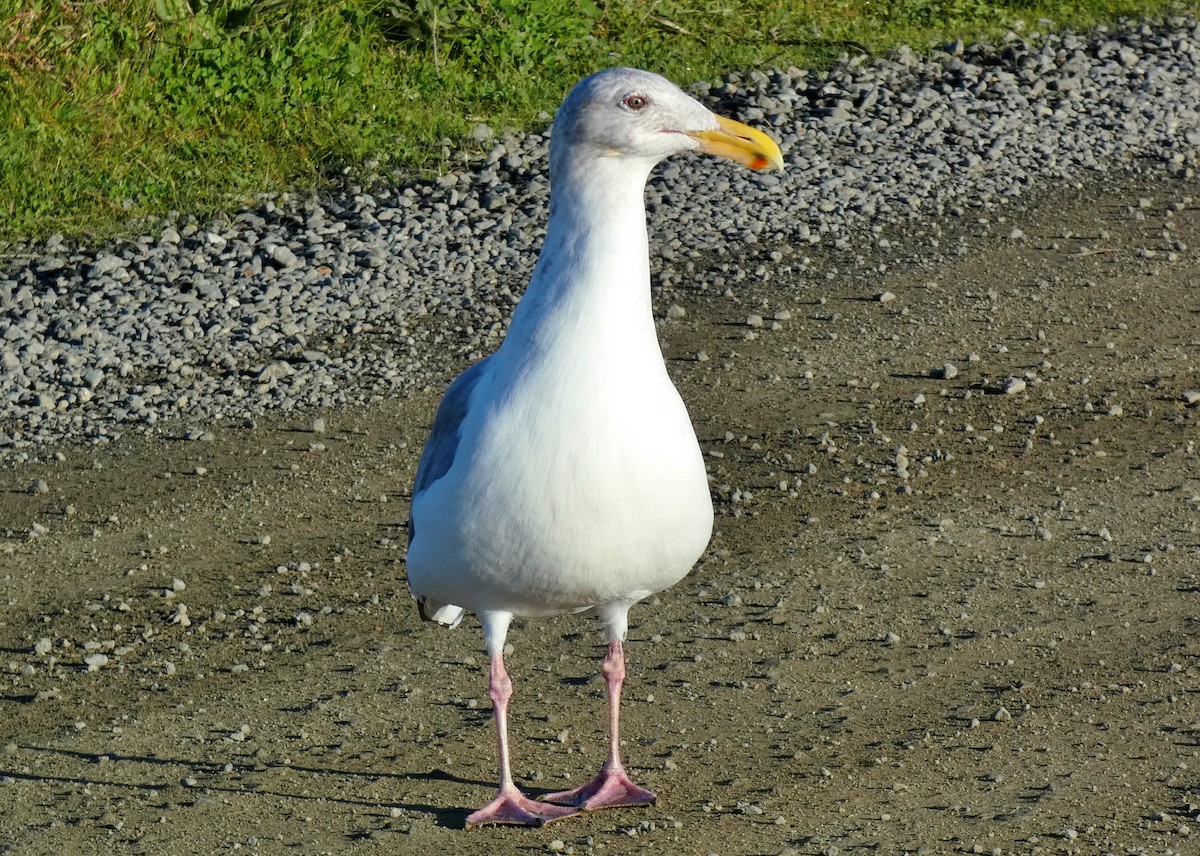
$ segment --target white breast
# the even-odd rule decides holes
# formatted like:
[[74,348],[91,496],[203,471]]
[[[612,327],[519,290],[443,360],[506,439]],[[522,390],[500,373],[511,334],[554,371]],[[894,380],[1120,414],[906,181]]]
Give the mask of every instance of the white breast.
[[504,609],[523,615],[574,610],[618,600],[637,600],[681,580],[701,554],[712,532],[712,507],[702,457],[685,407],[667,376],[655,341],[651,358],[644,354],[645,342],[599,343],[569,337],[572,359],[555,359],[553,348],[532,359],[506,359],[503,348],[489,363],[490,374],[480,379],[461,438],[461,453],[448,473],[427,491],[414,511],[414,526],[422,535],[408,559],[415,590],[472,609]]

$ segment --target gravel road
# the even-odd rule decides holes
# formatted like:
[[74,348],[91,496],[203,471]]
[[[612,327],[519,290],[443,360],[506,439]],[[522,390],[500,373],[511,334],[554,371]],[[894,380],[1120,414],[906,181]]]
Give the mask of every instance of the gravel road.
[[[494,346],[531,267],[544,212],[544,138],[501,136],[486,167],[434,183],[318,201],[276,198],[218,224],[172,223],[161,236],[99,249],[46,244],[12,252],[0,288],[0,713],[0,854],[445,852],[475,854],[1193,853],[1200,814],[1200,198],[1199,27],[1185,19],[1086,36],[1046,35],[1003,46],[847,64],[827,73],[757,72],[702,91],[718,109],[775,129],[790,163],[782,178],[669,163],[650,187],[656,311],[668,365],[693,415],[712,477],[719,533],[689,579],[633,612],[625,732],[627,764],[661,796],[655,809],[604,812],[538,830],[460,830],[467,811],[491,797],[494,759],[481,639],[473,621],[452,633],[421,625],[402,581],[407,491],[441,388],[468,361]],[[605,752],[601,628],[579,616],[514,625],[513,759],[518,780],[536,794],[591,774]],[[713,199],[739,198],[718,215]]]

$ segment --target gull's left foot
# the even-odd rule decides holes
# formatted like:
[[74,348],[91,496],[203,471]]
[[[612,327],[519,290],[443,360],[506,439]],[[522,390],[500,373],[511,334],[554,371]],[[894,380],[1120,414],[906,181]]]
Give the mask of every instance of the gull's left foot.
[[590,811],[605,808],[647,806],[656,804],[657,798],[654,793],[633,783],[621,767],[613,768],[606,763],[597,776],[589,782],[575,789],[548,794],[538,798],[542,801],[559,805],[572,806],[584,811]]

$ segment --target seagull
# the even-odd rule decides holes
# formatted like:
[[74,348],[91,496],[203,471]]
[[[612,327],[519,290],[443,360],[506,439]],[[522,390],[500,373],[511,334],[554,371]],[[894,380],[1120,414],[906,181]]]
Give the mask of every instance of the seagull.
[[[417,468],[410,512],[406,578],[424,619],[454,628],[467,610],[479,617],[490,659],[488,693],[494,709],[500,785],[493,801],[467,817],[467,828],[490,824],[538,826],[585,810],[655,804],[656,794],[631,782],[619,754],[619,713],[625,666],[623,646],[631,605],[682,580],[702,554],[712,534],[713,510],[704,462],[688,413],[665,368],[652,315],[644,188],[653,166],[668,156],[693,150],[733,160],[752,169],[783,168],[779,147],[764,133],[713,113],[659,74],[617,67],[590,75],[575,86],[557,111],[550,146],[551,193],[546,241],[500,348],[456,377],[444,394]],[[537,617],[593,610],[604,623],[609,643],[602,667],[608,694],[609,753],[598,775],[583,786],[531,800],[514,784],[510,764],[507,710],[513,687],[502,656],[513,617]]]

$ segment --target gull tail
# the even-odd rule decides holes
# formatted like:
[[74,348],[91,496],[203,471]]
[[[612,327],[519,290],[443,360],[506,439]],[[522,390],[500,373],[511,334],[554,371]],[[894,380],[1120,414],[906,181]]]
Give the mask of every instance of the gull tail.
[[435,622],[453,629],[459,625],[465,613],[464,608],[451,604],[447,604],[428,598],[418,598],[418,610],[422,620]]

